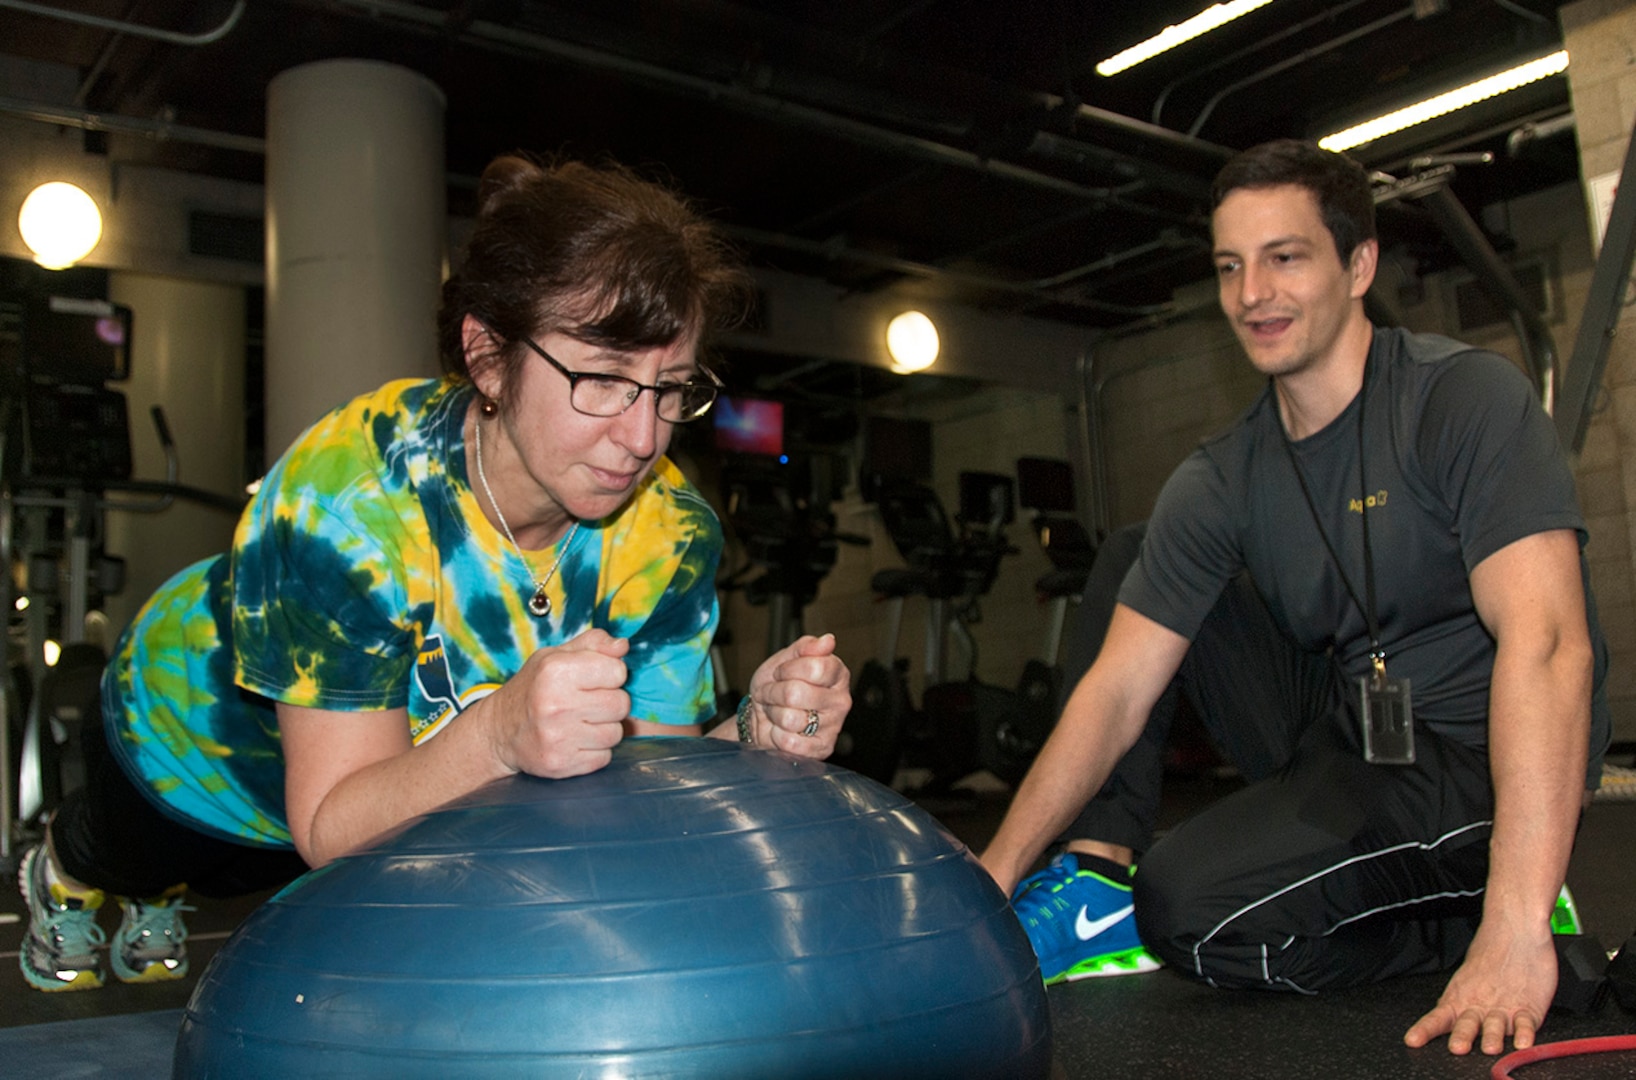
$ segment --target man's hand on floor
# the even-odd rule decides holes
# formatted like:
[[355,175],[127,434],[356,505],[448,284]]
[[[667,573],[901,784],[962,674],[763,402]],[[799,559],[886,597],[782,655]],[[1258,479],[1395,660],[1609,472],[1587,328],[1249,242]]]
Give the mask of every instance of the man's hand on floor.
[[1420,1047],[1446,1033],[1450,1053],[1466,1054],[1477,1044],[1484,1054],[1496,1055],[1504,1051],[1508,1034],[1517,1050],[1532,1046],[1554,995],[1557,979],[1556,953],[1548,927],[1522,935],[1495,930],[1485,921],[1474,939],[1464,962],[1452,977],[1435,1008],[1420,1018],[1403,1038],[1409,1047]]

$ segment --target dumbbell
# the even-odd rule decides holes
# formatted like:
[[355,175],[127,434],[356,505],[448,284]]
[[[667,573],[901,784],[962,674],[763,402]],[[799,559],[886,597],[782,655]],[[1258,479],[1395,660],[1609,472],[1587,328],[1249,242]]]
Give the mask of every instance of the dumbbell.
[[1618,1004],[1625,1010],[1636,1012],[1636,934],[1632,934],[1623,945],[1607,966],[1605,978]]
[[[1558,982],[1551,1008],[1579,1015],[1596,1012],[1609,990],[1609,957],[1599,939],[1590,934],[1572,935],[1557,934],[1554,938],[1558,961]],[[1628,961],[1630,968],[1636,969],[1636,955]],[[1636,982],[1628,989],[1636,1001]]]

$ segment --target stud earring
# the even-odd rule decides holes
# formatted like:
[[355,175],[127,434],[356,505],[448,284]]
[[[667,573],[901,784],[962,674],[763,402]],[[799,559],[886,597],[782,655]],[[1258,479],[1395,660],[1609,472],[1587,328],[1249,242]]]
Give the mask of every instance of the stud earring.
[[480,413],[485,417],[491,418],[497,415],[498,409],[497,403],[491,399],[484,398],[480,406]]

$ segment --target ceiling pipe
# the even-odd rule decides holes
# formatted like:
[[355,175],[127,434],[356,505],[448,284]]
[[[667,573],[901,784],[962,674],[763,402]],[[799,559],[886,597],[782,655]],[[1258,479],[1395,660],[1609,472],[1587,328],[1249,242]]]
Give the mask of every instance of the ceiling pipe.
[[[1131,247],[1051,277],[1034,279],[1024,283],[1040,291],[1054,289],[1078,279],[1152,252],[1182,248],[1203,249],[1203,240],[1190,241],[1174,228],[1164,228],[1156,240]],[[943,258],[933,265],[941,268],[1021,244],[1041,234],[1052,233],[1083,220],[1089,212],[1089,208],[1079,206],[1068,213],[1041,220],[1026,228],[996,237],[982,244]]]
[[1163,110],[1170,94],[1181,85],[1228,65],[1306,30],[1322,22],[1328,21],[1356,6],[1370,0],[1349,0],[1344,3],[1288,27],[1277,33],[1261,39],[1254,44],[1222,57],[1208,64],[1192,70],[1169,83],[1160,91],[1151,110],[1150,119],[1155,124],[1160,124]]
[[926,8],[934,5],[939,0],[913,0],[860,35],[862,41],[871,42],[884,35],[904,21],[918,14]]
[[928,171],[928,167],[916,167],[895,176],[883,182],[853,193],[797,221],[786,225],[785,230],[791,233],[806,233],[825,227],[832,221],[849,210],[892,192],[906,185],[924,180]]
[[1088,164],[1109,171],[1141,179],[1146,185],[1200,202],[1208,202],[1210,194],[1210,183],[1198,176],[1152,162],[1134,163],[1128,157],[1080,139],[1039,130],[1033,136],[1026,151],[1031,155],[1048,160],[1055,160],[1082,166]]
[[[115,31],[108,36],[94,63],[86,70],[72,99],[75,105],[82,106],[86,103],[92,88],[116,52],[125,35]],[[131,0],[124,13],[127,17],[135,11],[141,0]]]
[[265,139],[192,127],[161,121],[90,112],[0,96],[0,113],[40,122],[85,130],[137,135],[162,141],[166,140],[264,155],[266,151]]
[[1324,53],[1414,15],[1414,8],[1410,7],[1384,17],[1297,54],[1228,85],[1211,97],[1187,131],[1189,135],[1196,136],[1221,101],[1229,95]]
[[[690,94],[733,109],[819,130],[858,143],[1109,206],[1173,224],[1187,224],[1185,216],[1124,199],[1114,188],[1089,186],[942,143],[852,119],[809,106],[799,104],[739,85],[717,82],[628,57],[483,20],[473,20],[457,38],[467,44],[506,48],[534,56],[546,56]],[[399,0],[330,0],[334,7],[394,18],[443,33],[446,29],[442,12]],[[1173,132],[1122,117],[1117,120],[1157,133],[1154,137],[1171,141],[1182,137]]]
[[1540,14],[1508,0],[1492,0],[1496,5],[1520,18],[1555,29],[1555,25],[1552,20]]
[[[738,87],[680,73],[640,61],[475,19],[459,36],[469,42],[545,55],[698,94],[705,98],[814,127],[864,143],[911,154],[941,164],[962,167],[1176,224],[1193,225],[1191,218],[1129,201],[1122,195],[1136,186],[1091,187],[918,137],[885,129]],[[1141,317],[1163,313],[1169,305],[1119,305],[1087,298],[1040,295],[1054,281],[1020,282],[961,273],[932,266],[761,230],[739,229],[738,233],[763,244],[890,269],[915,276],[948,278],[978,287],[1030,295],[1050,302]],[[141,119],[68,110],[61,107],[0,97],[0,113],[87,130],[116,132],[262,154],[267,147],[264,139]],[[1073,115],[1170,145],[1225,158],[1231,150],[1114,113],[1080,105]],[[442,33],[448,29],[441,13],[397,0],[331,0],[331,6],[360,10],[374,16],[396,17]],[[0,5],[83,21],[92,20],[17,0],[0,0]],[[1136,256],[1116,252],[1087,267],[1068,272],[1068,280]],[[150,37],[168,33],[97,18],[92,24]],[[1132,250],[1137,254],[1179,245],[1175,232],[1167,230],[1163,238]],[[238,0],[227,21],[207,38],[212,40],[226,33],[242,14],[243,0]],[[1061,108],[1063,99],[1046,96],[1046,105]]]
[[1557,350],[1549,328],[1508,267],[1495,252],[1484,233],[1448,187],[1455,169],[1451,164],[1439,164],[1418,175],[1390,180],[1387,186],[1375,189],[1376,206],[1407,197],[1426,209],[1483,289],[1506,308],[1540,401],[1548,413],[1553,413],[1558,385]]
[[[1224,161],[1232,157],[1237,151],[1231,148],[1199,138],[1193,132],[1182,133],[1121,114],[1081,103],[1073,103],[1072,108],[1067,114],[1071,121],[1083,121],[1131,135],[1177,150],[1215,160]],[[1039,95],[1039,99],[1052,111],[1067,109],[1070,104],[1067,99],[1054,95]]]
[[1054,235],[1067,228],[1079,225],[1092,213],[1092,209],[1085,206],[1077,206],[1065,213],[1037,220],[1031,224],[944,257],[938,264],[943,266],[979,259],[1033,240],[1043,235]]
[[1370,164],[1366,166],[1387,175],[1396,175],[1405,171],[1417,171],[1413,165],[1416,160],[1430,158],[1436,160],[1445,156],[1462,152],[1467,147],[1485,144],[1504,135],[1508,138],[1522,128],[1545,123],[1560,114],[1561,105],[1552,105],[1518,117],[1509,117],[1503,122],[1476,129],[1463,130],[1436,144],[1386,162]]
[[[1042,291],[1058,288],[1095,273],[1112,268],[1133,259],[1163,251],[1187,248],[1202,250],[1207,246],[1201,241],[1189,241],[1174,230],[1166,229],[1154,240],[1119,251],[1110,253],[1102,258],[1053,276],[1034,280],[1028,284]],[[1163,304],[1161,310],[1169,307]]]
[[[1137,316],[1162,312],[1167,305],[1135,307],[1081,298],[1042,295],[1040,288],[1029,283],[962,273],[835,244],[740,226],[724,226],[724,230],[748,242],[881,268],[925,278],[945,278],[976,287],[1021,294],[1074,307]],[[185,126],[166,122],[78,111],[56,106],[0,96],[0,113],[40,122],[86,130],[126,134],[265,155],[265,139]],[[1117,254],[1107,258],[1119,261]]]
[[246,6],[245,0],[236,0],[223,22],[212,30],[199,34],[188,34],[76,12],[66,11],[46,5],[32,3],[25,0],[0,0],[0,8],[11,9],[42,17],[55,19],[182,46],[200,46],[210,44],[223,38],[236,26],[243,14]]
[[[784,249],[818,257],[846,261],[918,277],[948,281],[977,288],[1028,296],[1033,299],[1093,310],[1139,317],[1160,314],[1170,309],[1168,304],[1142,306],[1122,305],[1087,297],[1050,295],[1040,281],[1018,281],[951,270],[894,256],[860,250],[836,243],[812,240],[741,226],[723,226],[729,235],[753,244]],[[1098,262],[1110,266],[1124,260],[1122,253],[1115,253]],[[1156,242],[1140,246],[1145,251],[1170,245]],[[1070,271],[1071,276],[1082,276],[1080,271]],[[1047,283],[1054,279],[1040,279]]]
[[[996,291],[1024,294],[1063,305],[1136,316],[1163,311],[1165,306],[1134,307],[1081,298],[1046,295],[1035,284],[964,273],[839,245],[739,226],[726,226],[724,230],[748,242],[876,267],[923,278],[941,278]],[[0,97],[0,113],[40,122],[92,131],[119,133],[265,155],[265,139],[185,126],[166,122],[72,110],[63,107]],[[1117,253],[1099,262],[1110,265],[1123,259]],[[1143,250],[1172,245],[1156,243],[1142,246]],[[1070,271],[1071,276],[1082,276],[1082,271]]]
[[1567,112],[1551,118],[1535,122],[1525,123],[1515,128],[1508,134],[1506,142],[1507,156],[1514,158],[1520,155],[1526,147],[1539,140],[1572,130],[1577,125],[1573,112]]

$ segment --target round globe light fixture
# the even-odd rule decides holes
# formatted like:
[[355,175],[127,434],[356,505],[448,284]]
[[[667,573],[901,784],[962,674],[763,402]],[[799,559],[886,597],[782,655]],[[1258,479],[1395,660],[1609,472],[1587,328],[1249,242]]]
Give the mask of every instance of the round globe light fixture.
[[890,321],[887,330],[887,349],[893,363],[893,370],[903,373],[922,371],[931,366],[938,356],[940,344],[937,328],[930,318],[922,312],[911,310],[899,314]]
[[23,240],[35,254],[35,262],[48,269],[62,269],[72,265],[90,253],[99,241],[102,229],[102,218],[94,200],[81,188],[66,182],[57,181],[43,184],[33,190],[23,202],[18,221]]

